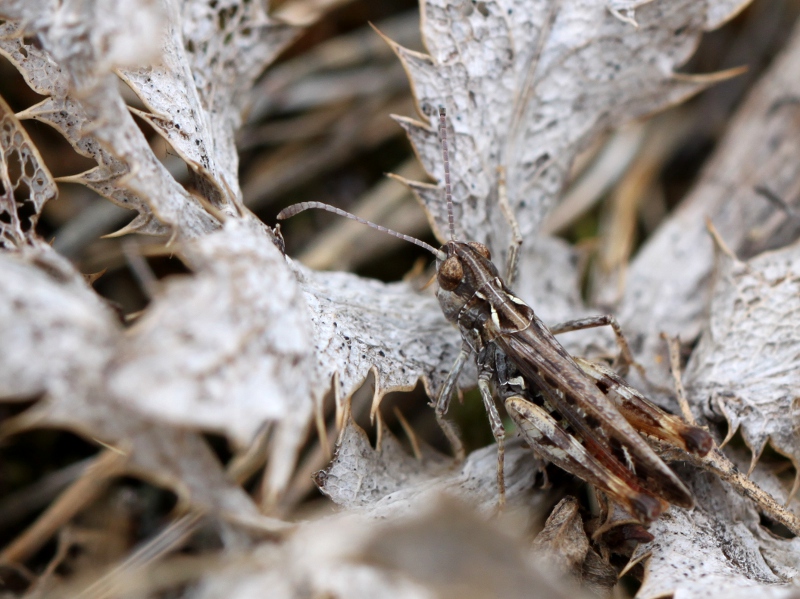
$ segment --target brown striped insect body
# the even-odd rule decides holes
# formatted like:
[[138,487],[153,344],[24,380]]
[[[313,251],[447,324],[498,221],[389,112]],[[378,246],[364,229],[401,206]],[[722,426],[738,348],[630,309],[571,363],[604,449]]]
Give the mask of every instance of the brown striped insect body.
[[[437,257],[438,300],[446,318],[460,330],[463,347],[434,404],[437,418],[459,457],[463,457],[463,447],[454,428],[445,417],[454,388],[468,357],[474,355],[478,369],[478,385],[498,447],[498,481],[500,504],[504,503],[504,429],[495,401],[500,399],[520,432],[538,454],[609,494],[642,522],[653,521],[671,504],[688,507],[694,503],[691,493],[645,441],[640,432],[659,438],[690,452],[705,456],[714,442],[705,430],[689,425],[652,404],[613,371],[604,366],[573,358],[556,339],[553,333],[611,324],[630,362],[632,358],[613,316],[575,321],[548,329],[525,302],[514,295],[501,277],[485,244],[455,240],[444,110],[440,111],[440,120],[451,240],[439,249],[318,202],[301,203],[284,210],[277,218],[286,218],[308,208],[325,209],[369,225],[428,249]],[[516,251],[510,251],[507,273],[513,273]]]

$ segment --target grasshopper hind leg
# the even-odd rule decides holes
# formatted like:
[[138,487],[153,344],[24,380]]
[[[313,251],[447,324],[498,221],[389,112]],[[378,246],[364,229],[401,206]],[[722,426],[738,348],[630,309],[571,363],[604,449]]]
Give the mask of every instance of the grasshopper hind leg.
[[607,493],[643,522],[650,522],[656,519],[669,505],[666,501],[641,488],[630,473],[623,471],[612,471],[583,446],[580,441],[566,430],[562,426],[546,409],[521,396],[511,396],[505,399],[505,404],[508,414],[515,422],[522,437],[527,441],[538,455]]

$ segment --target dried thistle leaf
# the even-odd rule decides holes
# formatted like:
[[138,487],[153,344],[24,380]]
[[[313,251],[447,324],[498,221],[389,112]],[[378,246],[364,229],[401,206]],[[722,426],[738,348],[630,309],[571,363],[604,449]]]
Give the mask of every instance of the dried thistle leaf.
[[797,438],[797,430],[800,420],[795,391],[800,383],[800,346],[792,324],[794,314],[800,311],[800,245],[796,244],[780,250],[765,253],[745,263],[720,252],[707,329],[692,357],[686,375],[689,390],[696,404],[722,413],[729,422],[729,437],[740,430],[756,461],[769,440],[776,450],[790,458],[797,468],[800,464],[800,449]]
[[[576,153],[597,133],[620,122],[674,104],[703,88],[709,80],[674,75],[673,71],[690,57],[706,25],[711,2],[686,1],[666,3],[648,2],[636,10],[637,28],[619,20],[600,2],[517,2],[512,0],[456,3],[430,0],[423,4],[422,34],[430,56],[393,45],[408,72],[421,113],[430,120],[424,123],[400,117],[426,170],[440,181],[444,180],[435,110],[442,104],[451,112],[451,160],[457,236],[487,243],[499,257],[508,245],[508,227],[497,205],[499,166],[504,169],[508,197],[524,236],[534,233],[558,196]],[[414,185],[432,220],[440,241],[450,237],[440,188]]]
[[759,517],[749,501],[739,496],[713,475],[696,471],[686,471],[683,479],[689,481],[698,504],[692,511],[673,507],[649,528],[656,540],[638,548],[634,560],[645,559],[645,579],[636,597],[643,599],[671,596],[681,599],[724,597],[790,597],[797,593],[789,583],[800,565],[800,537],[789,540],[774,537],[760,526]]
[[22,253],[0,252],[0,337],[3,347],[0,363],[0,397],[7,399],[29,399],[46,393],[58,396],[72,394],[73,390],[88,386],[109,358],[121,329],[112,311],[93,291],[65,260],[42,244],[42,250]]
[[[101,0],[89,3],[66,2],[53,7],[46,1],[5,3],[0,9],[0,14],[10,21],[3,24],[3,52],[12,60],[22,58],[16,65],[36,91],[50,97],[24,113],[24,118],[36,118],[58,129],[77,150],[96,159],[102,172],[99,180],[118,184],[123,193],[100,186],[94,188],[119,202],[128,202],[140,211],[139,224],[148,232],[159,230],[151,225],[152,215],[181,235],[195,236],[215,228],[215,222],[169,174],[163,165],[157,160],[121,98],[112,69],[133,61],[147,62],[157,57],[163,20],[162,5],[154,0]],[[31,53],[25,37],[36,39],[43,50]]]
[[[782,99],[800,94],[800,82],[795,75],[800,69],[800,31],[795,31],[784,50],[753,90],[734,118],[696,186],[674,213],[646,243],[634,260],[628,273],[625,294],[619,312],[619,319],[625,329],[641,337],[641,354],[644,362],[665,361],[665,345],[659,334],[665,331],[688,342],[700,334],[708,314],[714,261],[713,243],[706,227],[706,219],[710,219],[726,243],[736,252],[758,253],[778,240],[777,233],[785,228],[790,218],[783,210],[756,194],[753,186],[766,185],[777,195],[794,201],[800,180],[796,157],[800,151],[800,126],[793,108],[782,105]],[[671,387],[665,368],[661,370],[661,384]],[[659,378],[659,370],[653,368],[648,375]]]
[[[734,17],[750,3],[750,0],[717,0],[714,2],[709,2],[706,15],[706,30],[711,30],[715,29]],[[606,4],[609,10],[622,20],[638,26],[636,22],[636,10],[640,7],[654,0],[608,0]]]
[[[57,196],[57,188],[49,171],[27,133],[4,100],[0,97],[0,248],[19,249],[24,245],[34,243],[36,225],[44,204]],[[30,214],[24,218],[19,215],[22,207]]]
[[234,141],[234,133],[240,126],[244,102],[255,79],[296,34],[296,29],[268,18],[261,3],[229,0],[212,4],[201,0],[170,4],[169,25],[162,41],[161,65],[119,70],[120,76],[144,102],[151,112],[135,111],[160,133],[201,179],[198,183],[207,197],[219,205],[225,205],[221,199],[231,194],[240,201],[241,193],[238,180],[238,155]]
[[[364,431],[348,417],[337,444],[336,456],[328,467],[315,476],[320,490],[342,507],[361,511],[375,518],[393,518],[407,514],[411,505],[444,492],[472,505],[481,513],[491,516],[497,509],[498,491],[496,481],[497,455],[495,445],[474,452],[460,465],[436,453],[424,455],[421,461],[409,456],[387,430],[382,433],[381,447],[373,449]],[[546,495],[533,488],[543,465],[517,438],[507,444],[505,457],[506,495],[509,506],[524,507],[524,518],[531,519],[548,501]]]
[[35,406],[3,426],[3,436],[30,428],[66,428],[93,440],[120,447],[121,451],[130,451],[129,472],[173,489],[187,505],[203,510],[211,509],[231,514],[257,514],[255,507],[245,493],[229,481],[217,460],[199,435],[144,418],[122,403],[115,401],[104,380],[104,374],[117,349],[122,332],[113,312],[89,287],[82,276],[46,245],[35,254],[0,253],[0,337],[4,345],[0,367],[0,401],[44,396]]
[[160,420],[178,426],[220,431],[242,447],[252,442],[258,430],[271,420],[279,423],[270,459],[271,483],[281,489],[288,478],[312,415],[314,400],[320,398],[326,387],[319,377],[312,350],[314,338],[300,290],[266,227],[256,221],[230,221],[219,231],[195,240],[185,246],[181,253],[195,271],[191,277],[170,278],[136,325],[125,335],[109,372],[109,388],[121,402]]
[[[374,410],[384,393],[397,390],[412,390],[421,378],[430,396],[436,396],[456,358],[461,344],[458,334],[443,316],[435,298],[414,292],[406,283],[385,284],[346,273],[314,272],[294,263],[294,267],[309,306],[314,328],[319,365],[326,383],[338,374],[337,401],[344,402],[364,381],[371,370],[376,373]],[[464,380],[475,379],[467,372]]]
[[[183,236],[193,237],[217,228],[216,222],[182,186],[177,183],[154,155],[119,94],[114,76],[109,73],[101,77],[98,65],[83,65],[81,54],[95,57],[103,52],[93,45],[103,40],[90,37],[80,41],[84,50],[80,51],[48,37],[54,30],[34,28],[50,26],[47,19],[27,21],[25,30],[12,21],[4,23],[0,39],[0,49],[20,71],[34,90],[50,97],[23,112],[19,117],[36,119],[55,127],[77,151],[96,160],[100,166],[74,181],[83,183],[124,207],[136,209],[140,215],[137,225],[144,232],[166,233],[173,228]],[[130,25],[116,21],[107,14],[86,16],[89,28],[96,19],[115,23],[126,28]],[[37,39],[43,45],[41,49],[24,41],[29,37]],[[14,14],[4,6],[0,11],[2,15]],[[154,215],[160,222],[160,227],[153,224]],[[64,5],[61,12],[68,12],[71,7]],[[58,52],[68,53],[66,57],[60,57]],[[54,19],[69,20],[63,15]],[[120,19],[125,14],[114,14]]]
[[[152,11],[151,17],[162,22],[161,8],[143,0],[118,11],[112,0],[103,0],[106,11],[93,12],[92,5],[65,3],[44,15],[44,5],[11,3],[0,9],[6,16],[23,20],[24,27],[12,21],[1,24],[0,45],[36,91],[50,97],[23,113],[56,127],[78,151],[97,160],[98,167],[68,180],[85,184],[119,203],[140,212],[125,232],[165,233],[194,242],[181,245],[180,254],[196,274],[190,281],[170,282],[166,292],[150,306],[137,329],[117,338],[102,380],[76,385],[73,395],[92,404],[102,389],[124,404],[148,415],[142,422],[155,419],[181,427],[204,427],[224,432],[239,445],[248,444],[266,421],[279,421],[273,439],[269,478],[273,492],[286,484],[309,422],[313,401],[322,393],[309,352],[312,342],[303,300],[270,232],[238,204],[237,159],[233,143],[234,128],[240,123],[244,92],[267,62],[284,46],[295,30],[269,20],[261,4],[232,2],[212,5],[200,2],[167,5],[171,18],[165,39],[160,27],[152,27],[157,54],[165,53],[166,66],[134,71],[114,53],[103,56],[102,45],[115,27],[129,27],[124,21],[128,10]],[[183,114],[173,132],[192,121],[198,129],[185,141],[200,152],[187,156],[206,177],[197,186],[204,197],[191,195],[172,177],[154,155],[119,94],[112,68],[120,68],[145,99],[169,114]],[[45,417],[70,423],[83,430],[92,427],[88,414],[49,411]],[[151,70],[169,98],[144,85]],[[97,26],[98,36],[80,34]],[[228,222],[218,234],[209,235],[220,228],[221,218]],[[80,23],[69,22],[76,14],[83,16]],[[67,38],[52,38],[56,30]],[[148,59],[146,40],[142,60]],[[37,46],[25,41],[35,37]]]
[[47,0],[10,0],[3,3],[2,12],[5,18],[25,25],[26,30],[31,33],[42,33],[40,40],[53,55],[66,62],[72,82],[78,86],[92,85],[95,78],[102,78],[115,67],[150,61],[158,56],[159,39],[164,20],[163,5],[159,0],[95,0],[91,2],[83,2],[76,0],[54,3]]

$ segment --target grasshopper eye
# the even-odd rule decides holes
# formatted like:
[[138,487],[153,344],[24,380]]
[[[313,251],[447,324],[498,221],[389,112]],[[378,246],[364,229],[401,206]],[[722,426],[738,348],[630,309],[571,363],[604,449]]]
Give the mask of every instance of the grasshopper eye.
[[473,241],[469,241],[468,245],[482,256],[488,260],[491,260],[491,256],[489,248],[483,244]]
[[453,255],[447,258],[442,264],[439,269],[438,276],[438,280],[440,287],[447,291],[451,291],[457,288],[463,278],[464,274],[463,267],[459,258]]

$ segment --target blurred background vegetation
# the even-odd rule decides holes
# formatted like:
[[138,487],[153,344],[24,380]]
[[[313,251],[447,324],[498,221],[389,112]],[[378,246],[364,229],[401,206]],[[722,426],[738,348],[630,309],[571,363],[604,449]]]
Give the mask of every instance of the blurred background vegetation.
[[[287,0],[272,2],[272,14],[308,27],[262,77],[252,97],[252,107],[239,136],[241,186],[246,204],[270,226],[279,210],[298,201],[315,200],[332,204],[434,244],[424,212],[405,187],[385,177],[387,171],[423,181],[425,177],[404,134],[389,114],[417,115],[407,79],[398,59],[369,24],[406,47],[422,50],[418,5],[411,0]],[[746,64],[747,73],[714,86],[687,103],[600,139],[577,160],[573,181],[578,181],[615,142],[622,148],[599,172],[590,187],[573,185],[566,190],[567,201],[547,227],[577,245],[586,265],[586,297],[599,305],[614,299],[592,296],[592,280],[622,267],[635,249],[680,202],[720,139],[731,116],[755,81],[782,47],[800,11],[798,0],[757,0],[734,20],[706,36],[684,72],[703,74]],[[41,235],[87,274],[102,273],[94,285],[130,321],[149,301],[133,262],[142,255],[157,279],[184,271],[184,266],[146,238],[102,238],[124,226],[134,216],[79,185],[62,183],[58,200],[47,204],[40,222]],[[3,439],[0,463],[0,546],[4,546],[29,525],[59,491],[75,478],[96,447],[65,431],[34,431]],[[429,258],[423,250],[325,213],[311,211],[283,225],[288,254],[317,269],[347,270],[386,281],[400,280],[410,272],[422,279]],[[171,493],[125,478],[82,518],[88,530],[102,520],[109,561],[149,534],[175,503]],[[29,119],[23,122],[55,177],[68,177],[93,167],[92,162],[76,153],[56,131]],[[399,411],[422,437],[443,447],[421,389],[411,393],[392,393],[382,404],[383,417],[396,430]],[[18,112],[40,101],[10,64],[0,57],[0,95]],[[492,441],[479,401],[456,407],[456,416],[471,450]],[[325,455],[311,439],[294,491],[294,507],[315,496],[308,473],[325,465]],[[138,120],[158,156],[179,180],[188,181],[185,164],[153,130]],[[25,587],[24,573],[0,571],[0,590]],[[353,403],[364,426],[371,396],[368,383]],[[26,408],[25,404],[0,404],[0,422]],[[56,550],[55,541],[47,545],[32,563],[45,565]],[[231,459],[224,439],[209,437],[222,460]],[[140,101],[128,91],[125,97],[135,107]]]

